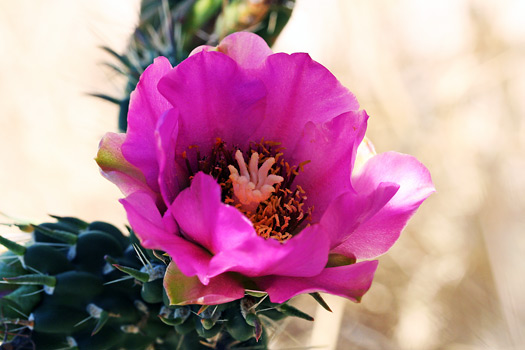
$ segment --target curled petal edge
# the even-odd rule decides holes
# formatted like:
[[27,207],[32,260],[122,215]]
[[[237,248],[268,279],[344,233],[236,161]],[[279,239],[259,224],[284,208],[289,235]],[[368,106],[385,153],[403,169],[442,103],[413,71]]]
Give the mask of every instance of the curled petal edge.
[[95,160],[99,166],[103,176],[118,186],[122,193],[126,196],[137,191],[143,191],[147,193],[152,197],[157,197],[147,185],[145,178],[141,171],[126,160],[122,154],[122,145],[126,139],[126,134],[106,133],[99,144],[99,148]]
[[371,286],[376,269],[379,261],[375,260],[373,261],[365,261],[350,265],[326,268],[317,276],[305,278],[301,277],[270,276],[260,278],[256,282],[260,288],[268,293],[271,301],[275,303],[282,303],[297,295],[305,293],[322,292],[340,296],[359,303],[363,295],[368,291]]

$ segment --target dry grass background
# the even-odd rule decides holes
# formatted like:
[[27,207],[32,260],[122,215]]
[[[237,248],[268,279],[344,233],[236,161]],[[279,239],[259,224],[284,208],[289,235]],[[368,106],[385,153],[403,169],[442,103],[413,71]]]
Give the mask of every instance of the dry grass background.
[[[375,282],[361,304],[333,300],[342,320],[336,340],[330,333],[338,330],[337,317],[319,313],[313,345],[328,344],[337,349],[447,349],[458,350],[485,349],[519,350],[525,345],[525,231],[525,121],[525,2],[518,0],[395,0],[297,0],[296,12],[274,49],[287,52],[305,51],[329,68],[357,97],[370,116],[368,135],[380,151],[393,150],[413,154],[430,168],[438,191],[423,205],[392,250],[381,258]],[[119,85],[99,64],[108,58],[96,47],[104,44],[122,50],[136,17],[137,1],[0,0],[0,210],[15,216],[43,220],[46,214],[74,215],[120,223],[126,222],[122,208],[115,202],[120,193],[100,176],[93,160],[100,137],[107,131],[116,129],[116,108],[84,95],[89,91],[119,92]],[[296,337],[296,343],[284,333],[274,348],[305,345],[310,326],[301,322],[286,325],[285,333]],[[311,313],[316,307],[307,297],[298,299]],[[13,235],[4,227],[0,232]]]

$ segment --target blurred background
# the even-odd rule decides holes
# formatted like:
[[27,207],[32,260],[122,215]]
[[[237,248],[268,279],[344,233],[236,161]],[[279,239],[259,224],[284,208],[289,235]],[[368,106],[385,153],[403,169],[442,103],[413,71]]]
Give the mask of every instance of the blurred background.
[[[370,116],[368,134],[379,152],[394,150],[415,155],[430,169],[438,192],[425,202],[391,251],[382,257],[373,286],[360,305],[330,297],[335,313],[317,312],[315,324],[298,321],[287,324],[272,349],[313,346],[325,349],[454,349],[521,349],[525,344],[525,118],[525,2],[520,0],[397,0],[297,0],[293,15],[274,47],[274,51],[306,52],[330,69],[357,97]],[[46,214],[79,216],[87,220],[106,220],[123,226],[126,220],[117,188],[102,178],[94,161],[98,143],[104,132],[117,130],[117,106],[87,95],[96,92],[119,95],[126,81],[101,65],[112,58],[98,47],[104,45],[123,52],[138,18],[138,0],[81,0],[14,1],[0,0],[0,199],[0,211],[14,217],[38,221],[47,219]],[[12,228],[0,226],[0,233],[22,241],[26,237]],[[307,296],[298,300],[311,313],[316,314],[316,303]]]

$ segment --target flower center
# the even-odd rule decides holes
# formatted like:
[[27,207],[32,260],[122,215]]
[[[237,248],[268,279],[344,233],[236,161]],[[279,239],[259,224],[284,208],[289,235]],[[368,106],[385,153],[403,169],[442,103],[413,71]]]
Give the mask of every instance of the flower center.
[[[313,207],[308,207],[304,204],[307,198],[304,190],[298,185],[293,184],[295,177],[309,161],[304,162],[296,166],[292,166],[284,160],[282,150],[277,143],[264,140],[258,143],[252,143],[246,152],[228,147],[222,140],[218,139],[212,150],[210,155],[202,157],[197,147],[190,147],[188,152],[195,152],[197,160],[197,171],[193,172],[187,152],[183,153],[190,180],[196,172],[201,171],[214,177],[221,186],[223,202],[234,206],[250,219],[258,235],[267,238],[273,238],[284,242],[303,229],[309,223]],[[249,159],[248,165],[244,159]]]
[[242,204],[242,208],[248,212],[254,212],[260,202],[267,200],[275,191],[274,185],[280,183],[285,179],[281,176],[272,174],[268,175],[268,172],[275,163],[275,157],[270,157],[266,159],[260,168],[258,167],[259,161],[259,156],[258,152],[253,152],[251,156],[248,169],[241,151],[237,150],[235,154],[235,158],[238,164],[240,172],[232,165],[228,165],[231,174],[229,178],[232,182],[233,186],[234,196],[237,201]]

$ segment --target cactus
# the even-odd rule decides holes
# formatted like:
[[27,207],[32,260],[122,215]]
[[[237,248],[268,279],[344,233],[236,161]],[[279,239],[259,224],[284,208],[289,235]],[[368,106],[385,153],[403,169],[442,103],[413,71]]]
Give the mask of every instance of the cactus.
[[160,252],[143,249],[131,230],[129,235],[125,235],[113,225],[98,221],[89,223],[70,217],[56,217],[56,222],[33,225],[32,242],[24,246],[0,236],[0,243],[9,249],[1,255],[0,270],[0,316],[3,326],[0,331],[5,343],[19,349],[57,350],[62,349],[94,350],[115,349],[138,350],[267,348],[268,330],[266,326],[287,316],[294,316],[312,320],[309,316],[289,305],[271,303],[264,293],[248,291],[244,298],[225,304],[208,306],[196,305],[178,306],[169,304],[162,282],[166,267],[170,259]]
[[167,57],[172,65],[176,65],[186,58],[193,49],[200,45],[215,45],[227,35],[237,31],[249,30],[263,37],[271,47],[290,17],[295,0],[179,0],[142,0],[139,23],[132,36],[126,53],[120,54],[108,47],[102,48],[116,59],[117,63],[106,63],[107,66],[118,74],[126,76],[127,83],[122,95],[118,97],[97,93],[93,95],[119,105],[119,129],[123,131],[127,130],[127,114],[130,94],[135,88],[141,74],[153,61],[154,57],[163,56]]
[[[0,236],[0,244],[9,250],[0,255],[0,321],[4,325],[0,330],[3,341],[1,348],[52,350],[90,350],[119,349],[138,350],[267,348],[269,326],[288,315],[308,319],[312,318],[287,304],[272,304],[265,293],[247,291],[244,298],[225,304],[208,306],[196,305],[179,306],[170,304],[163,286],[164,273],[171,259],[162,253],[143,248],[131,230],[127,236],[112,224],[98,221],[88,223],[77,218],[52,216],[56,221],[37,225],[19,224],[19,228],[32,234],[31,244],[21,245]],[[140,20],[125,54],[120,54],[107,47],[102,48],[116,58],[118,63],[106,63],[109,68],[127,77],[127,84],[121,97],[114,97],[98,93],[93,95],[120,105],[119,128],[126,131],[129,97],[145,68],[158,56],[166,56],[174,66],[187,57],[193,48],[204,44],[215,45],[225,36],[235,31],[247,30],[257,33],[271,45],[290,17],[294,0],[142,0]]]

